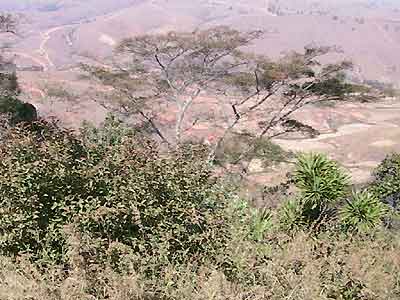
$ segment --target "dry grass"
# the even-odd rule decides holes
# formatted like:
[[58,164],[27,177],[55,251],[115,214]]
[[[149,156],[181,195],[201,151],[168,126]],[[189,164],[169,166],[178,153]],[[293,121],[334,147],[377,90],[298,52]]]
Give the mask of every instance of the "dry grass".
[[258,244],[246,241],[234,241],[225,259],[229,256],[237,269],[229,280],[218,267],[210,264],[201,267],[187,266],[165,268],[158,278],[145,278],[143,274],[133,272],[117,273],[108,268],[98,269],[92,266],[78,266],[68,274],[63,274],[58,268],[48,268],[44,274],[35,267],[25,261],[13,262],[6,258],[0,259],[0,299],[18,300],[27,299],[49,300],[58,299],[110,299],[115,300],[138,299],[189,299],[198,300],[225,299],[229,300],[260,299],[400,299],[400,238],[386,235],[375,239],[322,237],[316,238],[302,233],[291,239],[284,236],[276,237],[277,241],[272,241]]

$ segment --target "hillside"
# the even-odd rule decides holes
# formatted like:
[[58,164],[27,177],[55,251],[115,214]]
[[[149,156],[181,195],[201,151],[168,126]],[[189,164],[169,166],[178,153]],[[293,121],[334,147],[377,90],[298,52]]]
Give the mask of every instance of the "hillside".
[[396,0],[169,0],[0,0],[0,300],[188,300],[377,300],[400,299],[400,3]]
[[393,1],[327,1],[316,3],[310,0],[294,1],[264,0],[252,1],[250,6],[248,1],[204,1],[189,2],[181,0],[127,0],[111,1],[21,1],[2,1],[0,8],[4,10],[10,9],[25,14],[24,38],[16,44],[17,52],[22,53],[20,63],[26,65],[45,65],[53,70],[73,65],[81,60],[81,56],[95,56],[100,58],[110,54],[112,48],[121,38],[132,35],[172,30],[191,30],[195,28],[221,24],[225,24],[240,28],[264,29],[267,33],[257,49],[275,57],[284,51],[302,49],[306,44],[336,45],[342,48],[345,56],[356,62],[358,79],[370,79],[398,84],[400,80],[400,67],[398,57],[400,49],[400,6]]
[[[10,41],[12,48],[11,54],[19,66],[19,75],[26,99],[37,106],[42,115],[55,116],[69,126],[76,127],[86,118],[97,123],[104,119],[105,111],[86,96],[89,85],[80,79],[76,66],[79,62],[102,63],[112,52],[116,44],[124,37],[143,34],[165,33],[172,30],[187,31],[219,25],[227,25],[243,30],[263,29],[266,33],[250,50],[276,58],[285,52],[294,50],[301,51],[305,45],[334,45],[343,50],[332,58],[350,59],[356,64],[351,79],[361,82],[369,79],[376,82],[392,83],[398,87],[400,83],[400,5],[397,1],[357,0],[350,1],[274,0],[233,1],[229,0],[199,0],[195,1],[177,0],[93,0],[85,1],[65,0],[61,1],[1,1],[0,9],[21,13],[21,38],[14,38]],[[368,137],[369,145],[386,141],[373,156],[371,151],[346,156],[342,151],[350,146],[348,140],[357,141],[365,138],[366,127],[357,127],[357,130],[349,129],[344,137],[335,135],[329,145],[312,142],[313,149],[323,148],[359,173],[363,172],[363,179],[367,176],[372,165],[376,165],[386,153],[398,148],[398,142],[393,140],[393,133],[380,137]],[[398,120],[384,109],[384,116],[375,113],[377,107],[367,107],[365,114],[344,117],[346,108],[328,109],[317,112],[313,110],[303,112],[299,117],[306,123],[331,133],[350,123],[365,124],[375,123],[377,132],[388,132],[380,128],[395,128]],[[48,94],[48,86],[57,86],[60,94],[69,89],[75,102],[67,104]],[[291,149],[297,149],[293,143],[285,141],[281,144]],[[336,119],[334,125],[326,125],[326,119]],[[368,166],[359,168],[360,160]],[[302,145],[308,149],[306,140]]]

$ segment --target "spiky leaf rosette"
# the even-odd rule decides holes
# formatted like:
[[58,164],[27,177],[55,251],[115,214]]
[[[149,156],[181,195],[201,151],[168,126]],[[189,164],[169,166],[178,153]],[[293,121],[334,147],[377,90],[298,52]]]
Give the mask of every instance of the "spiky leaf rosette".
[[322,154],[317,154],[311,153],[309,154],[302,154],[298,156],[294,178],[295,185],[300,190],[305,205],[312,209],[325,206],[334,203],[344,197],[348,191],[349,183],[349,177],[343,172],[335,161],[331,160]]
[[347,230],[354,230],[360,232],[369,232],[377,227],[381,224],[383,218],[387,212],[387,208],[386,205],[379,201],[379,199],[373,194],[367,191],[362,191],[360,192],[354,192],[350,200],[347,201],[346,205],[342,208],[340,213],[341,217],[341,221]]

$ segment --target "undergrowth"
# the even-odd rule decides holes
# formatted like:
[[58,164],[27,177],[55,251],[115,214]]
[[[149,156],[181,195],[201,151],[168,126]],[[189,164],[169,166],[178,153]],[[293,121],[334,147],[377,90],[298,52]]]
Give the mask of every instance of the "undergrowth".
[[234,299],[400,299],[400,239],[398,231],[384,227],[388,214],[395,214],[374,191],[380,190],[378,181],[368,190],[351,193],[348,177],[337,163],[320,154],[299,155],[292,180],[298,191],[293,199],[281,199],[280,209],[260,209],[251,206],[245,199],[241,199],[213,174],[211,166],[205,163],[202,148],[187,147],[183,150],[160,152],[154,144],[133,132],[122,128],[120,122],[110,119],[100,128],[85,127],[80,136],[43,123],[9,129],[4,137],[7,142],[0,145],[0,299],[22,300],[91,299],[135,300]]

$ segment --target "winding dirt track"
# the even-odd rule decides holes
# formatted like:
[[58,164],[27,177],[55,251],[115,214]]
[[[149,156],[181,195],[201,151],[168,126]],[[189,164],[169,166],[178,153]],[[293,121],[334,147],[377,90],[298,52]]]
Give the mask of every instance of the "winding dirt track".
[[41,33],[42,40],[39,47],[39,48],[35,51],[39,53],[40,57],[27,53],[19,51],[12,51],[13,54],[30,60],[39,66],[41,66],[44,72],[46,72],[55,67],[55,65],[51,58],[49,53],[46,47],[48,42],[51,40],[51,35],[56,32],[65,28],[67,28],[76,25],[65,25],[61,26],[55,27]]
[[53,61],[52,61],[48,51],[46,48],[47,43],[50,41],[51,37],[52,34],[58,31],[69,27],[75,26],[77,25],[74,24],[70,25],[64,25],[55,27],[50,29],[43,33],[41,33],[41,35],[43,39],[41,43],[39,48],[39,52],[45,59],[47,63],[47,66],[44,71],[48,71],[49,68],[51,68],[55,67],[55,65]]

